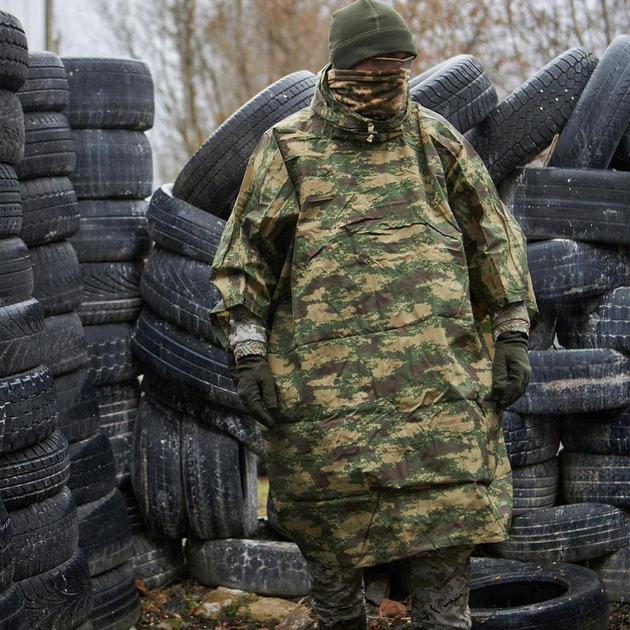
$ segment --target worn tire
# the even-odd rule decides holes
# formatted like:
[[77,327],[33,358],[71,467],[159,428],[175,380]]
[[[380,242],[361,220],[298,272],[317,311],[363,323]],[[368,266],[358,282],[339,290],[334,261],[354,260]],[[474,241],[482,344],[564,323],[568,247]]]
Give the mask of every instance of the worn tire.
[[512,467],[527,466],[544,462],[557,455],[560,444],[560,433],[561,429],[559,420],[556,416],[540,415],[520,415],[506,410],[501,420],[503,435]]
[[212,264],[217,249],[225,226],[225,221],[211,214],[173,196],[173,185],[169,184],[161,187],[154,192],[149,205],[147,217],[149,235],[157,245],[174,253],[183,255],[198,261]]
[[92,581],[93,607],[89,617],[94,630],[127,630],[135,625],[141,616],[141,610],[139,598],[136,587],[134,570],[132,562],[128,562],[112,570],[94,577]]
[[21,590],[17,584],[10,584],[8,588],[0,593],[0,630],[30,630],[30,627],[27,623],[24,596]]
[[42,111],[62,111],[67,108],[69,100],[69,87],[64,66],[60,58],[54,53],[46,51],[29,52],[29,63],[27,80],[17,94],[25,112]]
[[526,164],[548,145],[565,124],[596,66],[598,59],[590,52],[581,48],[574,48],[558,56],[503,100],[483,122],[467,134],[467,138],[485,163],[494,182],[498,183],[517,168]]
[[14,168],[7,164],[0,164],[0,238],[8,238],[19,235],[22,223],[22,206],[20,196],[20,185]]
[[295,542],[248,539],[232,539],[201,541],[189,537],[186,546],[186,551],[189,575],[205,586],[222,586],[250,591],[263,595],[287,597],[299,597],[309,595],[310,585],[306,562]]
[[43,363],[45,347],[44,312],[40,304],[34,299],[31,299],[8,306],[0,306],[0,378],[29,370]]
[[140,390],[137,380],[134,380],[113,385],[98,387],[97,396],[101,421],[100,428],[109,438],[119,435],[127,434],[133,431],[140,401]]
[[532,332],[530,330],[529,341],[529,350],[546,350],[552,347],[555,339],[558,316],[555,306],[540,302],[538,305],[539,311],[539,320]]
[[70,240],[81,262],[105,262],[141,260],[148,255],[150,248],[150,240],[148,235],[146,213],[148,204],[142,200],[105,200],[86,200],[79,202],[77,208],[80,215],[80,231]]
[[630,583],[627,578],[630,573],[630,546],[624,546],[619,550],[603,556],[586,561],[584,565],[598,574],[604,585],[606,593],[610,602],[626,603],[630,602]]
[[619,143],[611,161],[610,168],[615,170],[628,172],[630,169],[630,125],[624,133]]
[[614,551],[630,543],[630,516],[617,507],[591,503],[582,503],[540,509],[515,517],[512,522],[508,540],[486,546],[492,554],[505,558],[527,562],[578,562],[597,557]]
[[12,92],[4,89],[0,89],[0,162],[13,165],[19,164],[23,158],[24,154],[25,136],[25,121],[19,98]]
[[41,502],[59,493],[67,483],[70,475],[70,464],[67,440],[60,431],[56,430],[49,436],[36,444],[19,450],[4,454],[0,460],[0,497],[9,511],[24,508],[33,504]]
[[76,195],[70,180],[66,177],[45,177],[20,182],[19,186],[23,212],[23,218],[20,236],[30,247],[50,243],[68,238],[76,233],[80,227]]
[[630,456],[630,407],[625,406],[618,409],[571,415],[562,417],[562,442],[566,449],[582,453]]
[[134,430],[131,465],[131,477],[140,512],[150,534],[155,537],[179,540],[187,536],[189,527],[184,491],[184,486],[180,444],[181,420],[178,415],[154,401],[148,396],[144,396],[141,402]]
[[549,162],[549,166],[575,168],[606,169],[609,165],[618,144],[630,121],[630,36],[623,35],[615,38],[606,50],[581,96],[574,110],[563,129]]
[[44,362],[50,369],[53,377],[58,377],[78,369],[84,365],[87,359],[87,350],[84,332],[79,317],[75,312],[45,318],[46,342],[46,354]]
[[626,245],[630,244],[627,227],[630,223],[630,206],[627,201],[630,196],[630,178],[627,173],[589,169],[547,168],[523,168],[505,200],[528,239],[565,238],[580,241]]
[[167,540],[154,538],[145,533],[140,533],[133,536],[134,546],[134,555],[132,559],[136,578],[141,581],[145,588],[151,590],[161,588],[182,574],[185,568],[185,563],[182,542],[181,540]]
[[58,428],[64,433],[70,444],[88,439],[96,434],[99,429],[99,405],[93,379],[88,372],[87,368],[84,367],[54,379],[59,411],[58,420]]
[[138,376],[140,368],[131,351],[133,328],[127,323],[118,323],[95,326],[85,326],[84,328],[88,350],[88,368],[96,386],[109,385],[128,381]]
[[174,183],[173,195],[221,218],[228,217],[237,194],[250,156],[264,133],[269,127],[309,104],[314,93],[315,75],[306,71],[300,71],[282,78],[255,96],[232,115],[210,136],[185,165]]
[[7,590],[13,581],[14,567],[14,554],[12,538],[13,534],[11,524],[10,517],[1,501],[0,500],[0,629],[2,626],[2,608],[3,602],[1,598],[1,594]]
[[72,630],[81,624],[88,616],[92,602],[91,584],[86,559],[78,550],[69,560],[45,573],[34,576],[16,583],[24,595],[27,620],[29,630]]
[[524,564],[507,561],[499,563],[493,561],[487,570],[480,569],[478,564],[473,564],[471,580],[470,605],[474,628],[489,630],[549,630],[553,628],[565,630],[605,630],[608,626],[608,600],[601,581],[595,573],[583,567],[566,564]]
[[16,92],[23,86],[28,77],[29,57],[27,39],[22,25],[19,20],[8,12],[0,11],[0,88]]
[[71,475],[68,485],[73,493],[77,506],[100,499],[114,490],[115,486],[115,470],[112,450],[108,438],[103,434],[99,432],[92,437],[70,445],[69,450],[71,466]]
[[83,295],[83,288],[81,267],[73,247],[67,240],[30,248],[30,255],[33,267],[34,283],[33,295],[40,303],[44,309],[46,317],[63,314],[77,309],[81,303]]
[[78,312],[84,325],[89,326],[131,321],[136,321],[142,307],[142,298],[140,294],[140,283],[143,267],[142,261],[130,261],[128,262],[108,262],[86,263],[81,264],[83,288],[83,300]]
[[35,112],[24,114],[25,134],[24,156],[15,169],[20,180],[48,177],[66,176],[73,172],[77,163],[77,156],[74,142],[68,121],[64,114],[57,112]]
[[15,559],[14,581],[22,580],[48,571],[69,560],[76,551],[79,538],[79,533],[76,507],[71,491],[65,486],[59,493],[45,500],[21,509],[14,510],[10,513],[11,527],[13,538],[12,546]]
[[190,333],[216,343],[216,337],[210,322],[210,313],[221,298],[221,293],[209,281],[211,266],[207,264],[168,251],[157,246],[151,253],[141,280],[140,292],[144,301],[157,314]]
[[88,502],[78,507],[77,512],[78,517],[79,547],[86,556],[88,563],[90,575],[92,577],[113,569],[128,561],[133,556],[133,540],[127,514],[127,508],[124,500],[118,489],[114,490],[100,499]]
[[538,509],[554,506],[557,498],[559,485],[559,470],[558,459],[554,456],[548,460],[540,463],[513,468],[513,514],[517,515]]
[[146,63],[132,59],[120,59],[77,57],[64,57],[62,61],[66,69],[70,88],[70,100],[67,112],[73,129],[128,129],[145,132],[153,126],[154,114],[154,89],[150,69]]
[[0,454],[21,449],[33,445],[47,437],[53,432],[57,423],[58,407],[57,398],[53,380],[49,368],[44,366],[38,366],[32,370],[0,379]]
[[207,398],[212,394],[208,391],[212,388],[225,392],[233,392],[235,387],[227,366],[227,358],[224,350],[184,331],[156,315],[145,307],[142,312],[135,328],[132,347],[135,354],[146,366],[164,378],[173,380],[191,388]]
[[143,199],[151,194],[153,174],[151,145],[145,134],[141,132],[116,129],[72,130],[77,155],[76,167],[70,178],[75,188],[78,199]]
[[109,438],[114,458],[116,477],[116,483],[118,487],[130,481],[130,462],[132,454],[132,447],[133,435],[131,431],[126,433],[117,435]]
[[29,251],[25,243],[20,238],[11,238],[4,240],[0,240],[0,306],[4,306],[27,300],[31,297],[34,285],[33,272]]

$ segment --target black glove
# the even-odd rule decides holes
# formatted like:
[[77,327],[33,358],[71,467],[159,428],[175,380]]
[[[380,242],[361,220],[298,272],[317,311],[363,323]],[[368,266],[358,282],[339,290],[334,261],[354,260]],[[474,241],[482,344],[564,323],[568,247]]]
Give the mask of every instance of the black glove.
[[[509,331],[501,334],[495,343],[495,353],[492,371],[492,399],[502,408],[507,408],[525,393],[529,384],[531,376],[531,369],[528,357],[528,336],[520,332]],[[507,384],[509,378],[509,388]]]
[[276,423],[270,412],[278,409],[277,399],[274,382],[270,367],[263,355],[245,355],[236,361],[236,367],[239,377],[237,392],[248,413],[263,425],[270,428]]

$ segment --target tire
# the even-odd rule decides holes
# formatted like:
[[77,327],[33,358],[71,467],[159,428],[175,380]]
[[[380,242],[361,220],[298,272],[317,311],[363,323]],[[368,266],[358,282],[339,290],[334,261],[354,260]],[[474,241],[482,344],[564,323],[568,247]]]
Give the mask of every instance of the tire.
[[13,580],[14,568],[14,554],[12,538],[13,534],[9,514],[0,500],[0,629],[2,627],[3,613],[2,605],[4,603],[1,597],[1,594],[7,590]]
[[87,351],[85,337],[80,319],[75,312],[49,317],[45,318],[46,342],[46,354],[44,362],[50,369],[53,377],[58,377],[78,369],[86,363],[87,357]]
[[19,20],[8,12],[0,11],[0,88],[16,92],[23,86],[28,77],[29,57],[27,39],[22,25]]
[[128,129],[145,132],[153,126],[154,114],[154,89],[150,69],[146,63],[131,59],[85,58],[63,57],[63,63],[67,71],[70,88],[70,102],[68,108],[68,116],[74,129]]
[[62,111],[67,108],[69,101],[69,87],[64,66],[60,58],[52,52],[45,51],[29,53],[29,63],[28,76],[26,82],[19,91],[17,95],[25,112],[42,111]]
[[590,301],[568,306],[562,309],[559,320],[558,337],[561,344],[567,348],[609,348],[622,352],[630,352],[630,287],[618,287],[612,291]]
[[136,587],[134,570],[131,562],[127,562],[119,567],[92,578],[93,606],[90,619],[94,630],[127,630],[135,625],[141,616],[141,610],[139,598]]
[[574,302],[600,295],[617,286],[627,283],[627,272],[625,267],[627,255],[619,248],[594,245],[568,240],[553,240],[532,244],[527,247],[529,268],[536,297],[540,302],[548,304]]
[[91,578],[92,577],[111,570],[128,561],[133,556],[133,540],[128,520],[126,504],[120,492],[116,489],[100,499],[83,504],[77,508],[79,536],[79,547],[87,559]]
[[210,313],[221,298],[221,294],[217,288],[209,282],[211,266],[206,263],[199,262],[161,248],[157,246],[151,253],[142,277],[140,292],[143,299],[153,312],[190,333],[216,343],[216,337],[210,322]]
[[471,55],[459,55],[440,65],[437,71],[411,88],[411,98],[426,108],[441,115],[463,133],[481,123],[496,106],[498,101],[496,91],[478,60]]
[[142,307],[142,299],[140,293],[140,282],[143,266],[141,261],[123,262],[82,263],[83,288],[83,301],[78,311],[84,325],[89,326],[130,321],[136,321]]
[[16,165],[20,163],[24,156],[25,136],[25,122],[19,98],[12,92],[5,89],[0,89],[0,161],[7,164]]
[[597,502],[624,508],[630,507],[630,457],[623,455],[616,455],[581,453],[564,450],[562,456],[562,490],[567,501],[574,503]]
[[110,385],[127,381],[139,376],[139,366],[131,351],[131,343],[133,328],[127,323],[112,324],[95,326],[85,326],[84,328],[88,349],[88,368],[96,386]]
[[0,593],[0,630],[30,630],[30,626],[27,625],[27,621],[24,597],[21,590],[18,585],[12,584],[4,591]]
[[32,446],[5,454],[0,459],[0,497],[9,511],[25,508],[35,503],[39,503],[59,493],[67,483],[70,475],[70,463],[68,455],[68,445],[67,441],[61,432],[57,430],[40,442]]
[[624,133],[619,143],[611,161],[610,168],[615,170],[628,172],[630,169],[630,125]]
[[110,439],[119,435],[127,434],[133,431],[140,401],[140,389],[136,380],[98,388],[97,395],[101,422],[100,428]]
[[472,130],[466,136],[488,168],[493,181],[497,184],[517,168],[526,164],[545,148],[566,123],[581,93],[597,65],[597,58],[590,52],[582,48],[574,48],[561,54],[540,70],[501,102],[482,123]]
[[78,308],[82,301],[83,289],[81,267],[73,247],[68,241],[62,241],[30,248],[30,254],[33,267],[34,281],[33,295],[42,305],[46,317],[68,313]]
[[173,194],[186,202],[222,218],[228,217],[237,194],[250,156],[266,130],[289,115],[309,105],[314,92],[315,76],[308,71],[300,71],[284,77],[265,89],[240,108],[212,134],[189,160],[175,181]]
[[54,430],[57,423],[58,406],[54,382],[48,367],[40,366],[26,372],[0,379],[0,454],[21,449],[33,445],[49,436]]
[[94,129],[96,130],[73,130],[72,135],[76,144],[77,158],[76,167],[70,178],[75,188],[78,199],[143,199],[151,194],[153,173],[151,146],[148,139],[144,133],[134,131],[120,130]]
[[115,470],[112,450],[108,438],[100,432],[92,437],[70,445],[69,450],[71,466],[71,476],[68,485],[73,493],[77,506],[81,506],[89,502],[95,501],[111,493],[115,488]]
[[130,463],[132,452],[133,433],[129,432],[128,433],[117,435],[109,438],[112,449],[114,460],[116,475],[116,485],[120,486],[130,480]]
[[621,138],[630,122],[630,36],[619,36],[609,45],[582,94],[572,114],[564,127],[549,161],[549,166],[572,168],[606,169],[609,165]]
[[[188,416],[199,424],[220,430],[242,443],[250,450],[263,458],[265,457],[262,442],[260,427],[254,420],[243,411],[242,404],[236,394],[234,404],[229,400],[223,401],[213,397],[217,390],[211,389],[208,395],[203,397],[197,393],[161,377],[152,372],[147,372],[143,378],[143,389],[154,400],[183,416]],[[209,399],[216,404],[208,404]]]
[[132,561],[136,577],[143,585],[147,589],[151,590],[160,588],[166,585],[183,573],[185,565],[182,541],[178,540],[167,540],[155,539],[144,533],[134,535],[134,554]]
[[528,392],[511,406],[510,410],[526,414],[556,414],[577,413],[617,408],[626,404],[630,393],[630,360],[619,353],[606,349],[593,349],[589,350],[565,350],[535,351],[529,352],[529,359],[533,370]]
[[22,208],[20,196],[20,185],[15,170],[12,166],[0,163],[0,238],[9,238],[19,235],[22,223]]
[[480,572],[473,569],[471,581],[470,603],[473,627],[489,630],[549,630],[553,628],[565,630],[605,630],[608,626],[608,600],[601,581],[595,573],[583,567],[566,564],[551,564],[547,565],[514,563],[509,561],[502,564],[493,564],[491,570]]
[[630,516],[616,507],[592,503],[581,503],[540,509],[515,517],[510,528],[510,538],[503,542],[485,545],[492,554],[505,558],[527,562],[578,562],[597,557],[614,551],[630,543]]
[[71,241],[81,262],[103,262],[140,260],[147,257],[150,249],[150,241],[147,230],[147,202],[139,200],[85,200],[78,203],[81,228]]
[[66,176],[74,171],[77,161],[77,156],[74,142],[68,121],[64,114],[57,112],[35,112],[24,114],[25,134],[24,157],[16,167],[16,171],[20,180],[33,179],[37,178]]
[[521,415],[507,411],[503,415],[501,422],[506,446],[511,466],[516,467],[529,466],[547,461],[557,454],[560,444],[560,423],[558,417],[543,415]]
[[69,560],[76,551],[79,539],[79,532],[75,502],[69,489],[65,486],[59,493],[41,502],[11,512],[10,517],[13,536],[13,551],[15,559],[14,581],[19,581],[48,571]]
[[171,380],[189,387],[206,397],[213,395],[209,391],[211,387],[226,392],[233,392],[235,387],[227,366],[227,358],[223,349],[210,344],[206,341],[189,334],[157,316],[145,307],[142,312],[135,328],[132,346],[135,354],[146,366],[167,380]]
[[630,222],[630,207],[627,201],[630,196],[630,180],[625,173],[603,170],[552,168],[525,168],[520,172],[507,203],[528,239],[542,239],[561,238],[598,243],[628,245],[630,241],[626,227]]
[[181,421],[178,415],[153,401],[150,397],[144,396],[141,402],[134,430],[131,464],[131,476],[133,487],[139,510],[150,534],[155,537],[179,540],[187,536],[189,526],[185,503],[180,441]]
[[559,471],[558,460],[555,456],[545,462],[519,467],[513,469],[513,515],[519,515],[534,510],[555,506],[558,493],[559,483]]
[[43,362],[45,350],[44,312],[40,304],[34,299],[30,299],[23,302],[7,306],[0,306],[0,377],[5,377],[27,371],[39,365]]
[[185,256],[204,263],[212,264],[215,255],[225,226],[225,221],[211,214],[173,196],[172,191],[172,183],[161,187],[154,192],[149,205],[147,218],[149,235],[157,245],[172,252]]
[[57,378],[54,380],[59,409],[58,426],[71,444],[85,440],[95,435],[99,429],[99,409],[97,396],[93,380],[86,368],[82,368]]
[[27,620],[29,630],[71,630],[80,625],[88,616],[92,602],[91,584],[86,560],[81,552],[77,552],[72,558],[63,564],[47,572],[16,583],[24,595]]
[[80,227],[76,196],[74,189],[69,179],[65,177],[46,177],[38,179],[28,180],[20,182],[20,194],[22,202],[23,218],[20,236],[30,247],[47,244],[68,238],[76,233]]
[[596,572],[604,585],[606,593],[610,602],[626,603],[630,601],[630,583],[627,578],[630,573],[630,546],[624,546],[619,550],[607,555],[589,560],[584,563],[586,567]]
[[556,330],[558,315],[554,307],[543,303],[539,303],[539,320],[533,331],[530,332],[529,341],[529,350],[546,350],[552,347],[556,334]]
[[5,306],[29,299],[33,291],[33,271],[28,249],[23,241],[18,238],[0,240],[0,306]]
[[611,455],[630,456],[630,408],[626,406],[619,409],[591,413],[577,414],[562,417],[562,442],[565,448],[572,451],[605,455]]
[[125,483],[120,486],[120,491],[126,504],[128,519],[132,533],[135,536],[142,533],[146,533],[146,529],[139,506],[134,493],[131,483]]
[[249,498],[244,491],[246,487],[251,486],[251,480],[246,479],[246,473],[251,474],[251,470],[245,470],[244,461],[244,454],[238,442],[231,437],[187,418],[183,418],[181,425],[181,449],[183,484],[186,507],[192,535],[204,540],[220,538],[234,538],[251,535],[255,532],[257,525],[256,509],[244,505]]
[[306,562],[296,544],[292,542],[249,539],[232,539],[201,541],[189,537],[186,546],[187,563],[189,575],[205,586],[221,586],[255,592],[262,595],[286,597],[300,597],[308,595],[310,587]]

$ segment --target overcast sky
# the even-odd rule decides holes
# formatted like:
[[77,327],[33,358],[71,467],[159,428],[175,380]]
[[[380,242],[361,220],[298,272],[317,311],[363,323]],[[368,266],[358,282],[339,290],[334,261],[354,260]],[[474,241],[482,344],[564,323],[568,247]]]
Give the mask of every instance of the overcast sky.
[[[116,49],[95,8],[95,0],[54,0],[54,23],[57,34],[60,38],[60,51],[63,56],[102,56],[115,55],[119,53]],[[44,50],[44,0],[0,0],[0,9],[13,14],[21,21],[26,31],[30,50]]]

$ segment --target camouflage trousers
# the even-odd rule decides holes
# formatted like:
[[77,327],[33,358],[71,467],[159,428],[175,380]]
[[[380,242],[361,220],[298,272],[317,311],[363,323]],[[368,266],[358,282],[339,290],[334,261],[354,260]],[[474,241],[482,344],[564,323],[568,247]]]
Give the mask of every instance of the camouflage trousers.
[[[468,604],[469,592],[470,556],[474,547],[456,546],[427,552],[407,558],[403,562],[408,563],[409,581],[412,599],[411,616],[411,627],[418,630],[440,630],[455,629],[470,630],[472,624]],[[363,569],[329,568],[307,559],[311,582],[311,598],[314,609],[324,627],[331,627],[340,622],[360,617],[364,609]]]

